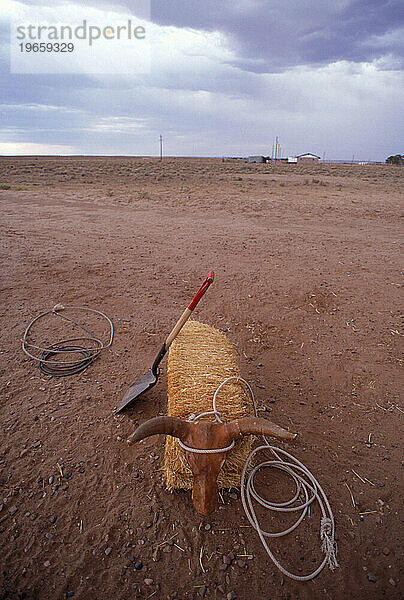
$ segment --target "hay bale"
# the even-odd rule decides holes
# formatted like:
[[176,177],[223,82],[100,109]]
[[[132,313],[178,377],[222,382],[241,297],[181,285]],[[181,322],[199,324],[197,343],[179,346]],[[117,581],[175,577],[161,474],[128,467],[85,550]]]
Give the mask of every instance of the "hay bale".
[[[188,321],[170,347],[168,362],[168,415],[188,419],[190,415],[212,410],[212,401],[214,393],[218,387],[226,378],[240,375],[236,354],[232,344],[221,332],[205,324],[195,321]],[[217,395],[217,409],[223,422],[227,422],[253,414],[253,406],[247,390],[241,382],[228,382]],[[186,461],[184,451],[179,445],[176,438],[167,435],[165,454],[165,478],[168,489],[180,488],[190,490],[193,486],[193,474]],[[236,442],[234,448],[227,453],[226,460],[218,476],[218,488],[239,487],[242,468],[251,450],[252,436],[247,436]],[[210,417],[205,420],[214,420]]]

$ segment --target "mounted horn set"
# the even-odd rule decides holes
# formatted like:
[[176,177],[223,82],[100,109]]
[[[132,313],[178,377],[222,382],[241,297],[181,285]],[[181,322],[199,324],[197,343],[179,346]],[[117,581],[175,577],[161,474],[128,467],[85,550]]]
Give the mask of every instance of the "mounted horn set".
[[129,444],[135,443],[157,434],[166,434],[179,439],[185,447],[185,456],[193,475],[193,482],[192,501],[196,512],[202,515],[208,515],[216,508],[218,500],[218,492],[217,477],[226,457],[226,449],[236,440],[248,435],[270,435],[282,440],[291,440],[297,436],[264,419],[255,417],[246,417],[226,423],[207,422],[203,421],[193,422],[174,417],[163,416],[150,419],[138,427],[127,440]]

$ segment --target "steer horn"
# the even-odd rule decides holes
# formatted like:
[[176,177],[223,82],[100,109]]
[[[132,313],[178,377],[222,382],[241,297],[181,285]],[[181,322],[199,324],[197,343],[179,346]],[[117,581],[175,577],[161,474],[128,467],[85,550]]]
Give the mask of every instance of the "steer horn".
[[138,442],[150,436],[157,434],[165,434],[181,438],[187,433],[187,422],[175,417],[161,416],[150,419],[141,425],[131,434],[127,440],[128,445],[137,442]]
[[233,433],[235,433],[234,437],[241,437],[245,435],[270,435],[282,440],[295,438],[297,434],[292,433],[265,419],[251,416],[239,419],[239,420],[228,423],[229,432],[233,437]]

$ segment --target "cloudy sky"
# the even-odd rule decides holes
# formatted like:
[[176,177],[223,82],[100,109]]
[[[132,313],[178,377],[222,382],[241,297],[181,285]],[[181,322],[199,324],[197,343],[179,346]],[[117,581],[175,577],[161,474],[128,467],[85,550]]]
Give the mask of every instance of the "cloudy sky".
[[[150,0],[90,0],[85,3],[72,0],[0,0],[0,113],[1,117],[0,154],[46,154],[157,155],[159,135],[163,135],[165,153],[171,155],[217,156],[245,156],[249,154],[271,154],[273,141],[278,135],[283,155],[292,155],[310,151],[330,159],[384,160],[389,154],[404,153],[403,89],[404,6],[402,0]],[[17,24],[32,22],[33,14],[39,23],[78,25],[84,21],[106,25],[130,22],[144,27],[145,40],[134,42],[119,40],[94,42],[89,56],[77,51],[69,56],[58,56],[60,72],[36,73],[41,59],[31,62],[31,71],[21,73],[10,58],[10,49],[18,50],[13,27]],[[145,61],[141,66],[138,52],[141,46]]]

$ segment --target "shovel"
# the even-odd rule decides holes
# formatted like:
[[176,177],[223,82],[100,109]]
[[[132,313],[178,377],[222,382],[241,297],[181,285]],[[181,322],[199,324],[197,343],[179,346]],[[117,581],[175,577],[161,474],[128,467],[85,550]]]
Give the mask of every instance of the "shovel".
[[214,272],[210,271],[207,277],[204,281],[192,300],[181,316],[163,344],[150,370],[138,380],[130,385],[123,397],[120,405],[115,411],[116,414],[129,407],[138,397],[156,384],[160,372],[159,365],[173,341],[189,318],[192,312],[210,285],[214,280]]

